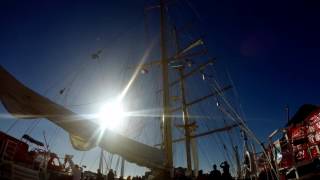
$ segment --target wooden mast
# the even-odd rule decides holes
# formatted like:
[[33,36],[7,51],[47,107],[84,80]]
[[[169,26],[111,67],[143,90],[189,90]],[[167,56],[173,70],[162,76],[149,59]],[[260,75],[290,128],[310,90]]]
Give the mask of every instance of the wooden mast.
[[[185,88],[185,84],[183,76],[184,76],[184,63],[183,65],[177,68],[179,74],[180,82],[180,89],[182,105],[182,116],[184,124],[185,139],[186,139],[185,143],[187,162],[187,169],[190,173],[192,169],[191,152],[191,145],[190,130],[188,112],[186,102]],[[177,31],[177,30],[174,26],[174,35],[175,39],[176,49],[177,54],[178,54],[180,50],[179,39]]]
[[[198,137],[198,135],[191,134],[191,128],[194,124],[189,122],[188,114],[187,111],[188,107],[200,102],[211,97],[216,96],[231,88],[231,86],[227,86],[203,97],[197,99],[187,103],[185,96],[185,87],[184,80],[190,76],[203,69],[207,66],[213,64],[215,59],[210,59],[205,63],[200,65],[186,74],[183,69],[179,70],[179,79],[169,83],[169,61],[183,61],[183,59],[194,56],[197,56],[208,53],[206,49],[194,52],[187,54],[183,51],[189,51],[193,44],[198,42],[194,42],[187,46],[182,52],[178,51],[176,55],[168,58],[167,53],[167,49],[166,45],[167,41],[166,34],[166,7],[165,0],[159,0],[160,18],[160,44],[161,56],[160,60],[154,61],[150,63],[144,64],[142,66],[151,66],[157,64],[161,64],[162,76],[162,90],[163,95],[162,104],[163,108],[162,121],[161,125],[163,136],[163,142],[159,145],[164,149],[165,155],[165,164],[166,169],[171,171],[173,167],[173,155],[172,146],[173,142],[177,142],[181,141],[186,140],[186,146],[187,162],[188,170],[192,170],[191,149],[191,139]],[[182,109],[184,122],[183,128],[185,129],[185,138],[179,139],[173,141],[172,136],[172,122],[171,113]],[[182,99],[182,103],[181,107],[177,107],[172,109],[170,105],[170,87],[179,82],[180,86]],[[216,132],[220,132],[220,129],[214,130],[201,134],[199,134],[199,137]],[[223,129],[222,131],[231,129],[239,124],[237,124]],[[201,42],[197,44],[203,44],[200,38]]]
[[165,166],[166,168],[171,170],[173,166],[172,144],[172,130],[171,123],[170,108],[170,104],[169,99],[170,101],[169,87],[169,83],[168,62],[166,44],[166,18],[165,20],[166,13],[164,0],[160,0],[160,37],[161,59],[162,75],[163,97],[163,112],[162,117],[164,142],[165,156]]

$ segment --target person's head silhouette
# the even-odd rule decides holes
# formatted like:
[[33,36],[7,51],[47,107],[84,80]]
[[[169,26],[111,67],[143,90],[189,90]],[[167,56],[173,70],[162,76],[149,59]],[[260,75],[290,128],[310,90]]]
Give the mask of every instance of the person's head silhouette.
[[217,165],[215,164],[213,164],[213,169],[216,170],[217,169]]

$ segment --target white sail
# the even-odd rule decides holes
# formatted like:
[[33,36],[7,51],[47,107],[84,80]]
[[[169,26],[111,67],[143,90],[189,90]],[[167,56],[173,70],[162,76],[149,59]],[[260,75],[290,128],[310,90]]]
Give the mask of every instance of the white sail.
[[143,166],[151,168],[163,168],[164,160],[164,154],[162,150],[146,145],[110,131],[106,129],[100,139],[98,137],[99,126],[90,120],[86,119],[40,95],[22,84],[11,75],[2,67],[0,65],[0,99],[6,110],[16,117],[25,119],[30,118],[45,118],[62,128],[70,134],[71,143],[76,150],[88,150],[98,145],[103,149],[111,153],[117,154],[121,156],[126,160],[137,164]]

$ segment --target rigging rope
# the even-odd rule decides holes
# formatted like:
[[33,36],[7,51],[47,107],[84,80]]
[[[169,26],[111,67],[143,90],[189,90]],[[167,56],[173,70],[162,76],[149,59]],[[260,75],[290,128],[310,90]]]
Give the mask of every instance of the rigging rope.
[[84,158],[86,154],[86,151],[83,151],[82,154],[81,158],[79,163],[80,165],[81,166]]
[[[224,144],[221,138],[220,134],[217,134],[217,135],[208,137],[209,141],[211,138],[212,137],[214,141],[215,140],[214,144]],[[201,103],[196,107],[198,108],[195,109],[199,109],[196,111],[201,111],[200,114],[205,115],[207,114],[208,117],[214,117],[212,115],[208,115],[208,114],[204,112],[204,109]],[[225,151],[222,151],[219,145],[218,148],[218,149],[222,155],[223,155],[225,159],[230,159],[229,156],[229,152]],[[200,121],[200,123],[204,123],[204,124],[208,131],[209,129],[210,131],[209,125],[208,127],[207,121]],[[194,86],[190,86],[193,87],[200,87],[196,85],[192,85]],[[219,143],[216,141],[218,140],[214,138],[218,138],[219,139]],[[231,164],[232,166],[234,165],[232,164]],[[200,91],[195,91],[198,92]],[[211,119],[213,118],[209,118]],[[215,120],[214,118],[213,120]],[[230,163],[232,163],[231,161]]]
[[92,169],[94,164],[96,164],[96,163],[100,156],[100,153],[96,153],[97,156],[96,157],[94,161],[92,161],[89,167],[90,171]]
[[9,127],[6,131],[7,134],[18,122],[18,120],[16,118],[15,120]]
[[[222,93],[219,93],[219,97],[221,97],[224,102],[227,106],[232,112],[232,114],[230,114],[225,110],[222,109],[224,112],[228,114],[229,118],[238,123],[240,122],[241,124],[239,127],[245,132],[246,132],[248,136],[249,136],[258,144],[262,146],[262,143],[260,141],[251,130],[247,125],[245,122],[239,115],[232,107],[228,101],[226,99]],[[271,160],[264,148],[262,147],[263,153],[264,153],[271,168],[274,173],[277,174],[275,169],[274,169],[272,165]],[[215,90],[221,89],[220,85],[218,83],[214,78],[213,80],[215,87],[214,85]],[[235,117],[232,116],[235,115]],[[279,178],[277,177],[276,177],[277,179]],[[221,109],[221,107],[219,108]]]

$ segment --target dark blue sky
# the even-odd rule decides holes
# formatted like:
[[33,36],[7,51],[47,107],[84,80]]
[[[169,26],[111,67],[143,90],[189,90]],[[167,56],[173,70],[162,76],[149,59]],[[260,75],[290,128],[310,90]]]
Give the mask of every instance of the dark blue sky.
[[[195,3],[199,9],[199,13],[203,13],[203,23],[207,27],[208,37],[211,46],[214,52],[229,69],[232,74],[233,80],[237,86],[242,104],[250,124],[263,132],[285,123],[285,117],[284,108],[287,103],[293,113],[302,103],[312,103],[319,104],[319,95],[317,92],[319,88],[317,75],[320,63],[319,58],[319,53],[320,27],[318,21],[319,17],[319,4],[314,1],[241,1],[234,2],[223,1],[223,3],[217,3],[210,6],[205,6],[204,3]],[[258,120],[262,117],[262,121]]]
[[[236,87],[243,110],[248,124],[262,140],[276,128],[282,126],[286,123],[284,108],[287,103],[291,108],[291,112],[296,111],[299,106],[305,103],[319,104],[320,98],[320,84],[318,79],[320,53],[320,26],[319,22],[320,14],[320,4],[316,1],[231,1],[179,0],[178,2],[184,5],[183,13],[189,10],[206,41],[211,55],[218,57],[218,66],[228,70]],[[2,0],[0,4],[0,60],[1,64],[23,82],[33,89],[54,99],[54,94],[46,91],[54,83],[73,73],[75,68],[79,69],[80,64],[89,59],[91,53],[102,47],[106,47],[117,54],[117,48],[121,46],[122,50],[118,52],[124,56],[126,50],[142,41],[140,35],[119,35],[119,32],[138,31],[135,26],[140,25],[143,30],[143,11],[144,1],[30,1]],[[113,43],[118,36],[127,37],[120,43]],[[1,125],[1,130],[8,128],[10,122],[6,122]],[[152,0],[146,4],[155,4]],[[83,102],[89,101],[85,98]],[[2,113],[6,112],[2,109]]]

